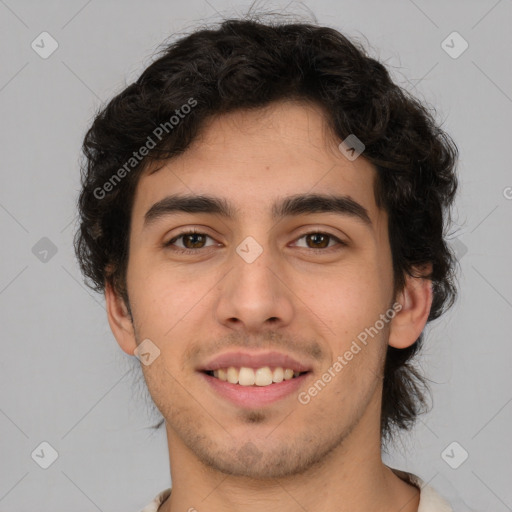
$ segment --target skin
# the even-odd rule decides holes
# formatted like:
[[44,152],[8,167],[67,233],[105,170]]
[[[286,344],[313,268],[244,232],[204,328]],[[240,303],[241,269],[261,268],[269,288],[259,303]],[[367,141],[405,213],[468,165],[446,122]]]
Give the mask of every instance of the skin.
[[[105,293],[109,324],[121,348],[132,356],[138,344],[148,337],[161,352],[149,366],[141,365],[150,394],[165,419],[173,491],[160,508],[161,512],[195,509],[210,511],[266,511],[278,504],[281,511],[417,512],[420,491],[399,478],[382,462],[379,429],[384,358],[387,345],[402,349],[413,344],[425,326],[432,301],[431,281],[408,277],[405,289],[393,296],[393,273],[386,212],[376,207],[373,191],[376,169],[362,156],[350,162],[338,149],[320,108],[301,102],[279,102],[263,109],[235,112],[212,119],[185,153],[143,174],[138,184],[132,212],[127,283],[133,322],[124,303],[108,284]],[[214,355],[233,348],[274,349],[311,363],[314,370],[300,391],[307,390],[351,344],[364,329],[374,325],[396,300],[403,308],[306,406],[298,402],[296,394],[254,411],[232,405],[210,389],[196,368]],[[315,212],[274,222],[269,215],[273,201],[284,196],[307,192],[348,195],[367,209],[373,226],[369,227],[355,217]],[[225,198],[239,209],[239,218],[232,220],[205,213],[181,213],[168,216],[143,229],[144,214],[154,203],[172,193],[209,194]],[[250,235],[262,246],[263,253],[250,265],[236,253],[237,246]],[[194,228],[212,238],[195,239],[186,236],[174,241],[174,248],[188,248],[197,253],[180,255],[162,246],[187,228]],[[331,238],[324,244],[303,234],[313,231],[338,237],[346,246]]]

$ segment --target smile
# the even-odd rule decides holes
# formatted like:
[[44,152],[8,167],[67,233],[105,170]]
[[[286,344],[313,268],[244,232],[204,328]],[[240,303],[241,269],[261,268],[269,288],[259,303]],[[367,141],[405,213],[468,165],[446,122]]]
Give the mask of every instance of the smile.
[[[236,379],[236,383],[229,382],[213,375],[214,371],[203,371],[198,373],[206,382],[209,388],[213,393],[215,398],[227,401],[239,408],[250,409],[256,409],[267,406],[291,396],[297,396],[301,388],[305,386],[305,381],[313,372],[301,372],[297,375],[293,374],[291,378],[287,372],[288,379],[284,377],[285,370],[276,367],[272,373],[272,376],[277,369],[277,381],[282,370],[283,376],[282,381],[261,385],[256,384],[256,374],[257,370],[240,368],[240,371],[233,367],[230,373],[232,380]],[[266,374],[266,382],[268,382],[268,374],[265,369],[264,375]],[[227,380],[229,368],[228,368],[225,375]],[[240,373],[242,382],[239,383]],[[252,370],[248,373],[244,370]],[[253,384],[248,383],[254,380]]]

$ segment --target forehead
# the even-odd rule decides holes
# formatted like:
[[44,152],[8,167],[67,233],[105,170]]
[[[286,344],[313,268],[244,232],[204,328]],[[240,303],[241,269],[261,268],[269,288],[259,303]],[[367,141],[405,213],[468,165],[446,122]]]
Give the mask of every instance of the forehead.
[[319,107],[305,103],[288,101],[275,103],[264,108],[247,111],[237,111],[210,118],[202,127],[197,137],[184,153],[162,164],[150,166],[142,175],[137,186],[133,210],[135,223],[142,223],[145,214],[154,204],[170,195],[207,195],[225,199],[238,221],[246,216],[275,219],[277,199],[300,194],[344,195],[365,207],[371,217],[379,215],[373,193],[376,172],[375,167],[362,156],[351,162],[338,149],[339,142],[328,128],[325,115]]

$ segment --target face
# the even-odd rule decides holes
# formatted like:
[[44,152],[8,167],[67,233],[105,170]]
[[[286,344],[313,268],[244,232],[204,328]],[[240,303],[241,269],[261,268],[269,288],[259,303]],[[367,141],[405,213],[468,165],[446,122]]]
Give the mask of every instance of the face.
[[[385,212],[377,208],[373,191],[377,171],[362,155],[352,162],[346,158],[330,135],[321,109],[301,103],[282,102],[253,112],[235,112],[212,120],[185,154],[171,160],[155,172],[145,172],[138,184],[132,212],[127,284],[134,324],[134,333],[116,336],[123,349],[130,354],[146,338],[161,352],[149,365],[141,364],[151,397],[165,418],[170,447],[224,473],[258,478],[273,478],[302,473],[334,450],[340,450],[356,432],[378,433],[383,366],[394,304],[392,264]],[[211,197],[228,206],[227,216],[207,202],[189,204],[188,212],[169,201],[151,208],[169,196],[186,196]],[[340,198],[335,209],[331,203],[288,199],[312,194]],[[301,375],[267,385],[258,385],[281,379],[281,366]],[[246,384],[256,377],[254,386],[225,381],[224,369],[232,366],[227,375]]]

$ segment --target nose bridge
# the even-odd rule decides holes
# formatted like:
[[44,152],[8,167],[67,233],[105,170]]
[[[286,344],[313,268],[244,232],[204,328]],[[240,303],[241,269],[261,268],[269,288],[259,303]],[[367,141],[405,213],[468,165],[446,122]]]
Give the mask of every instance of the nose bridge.
[[224,323],[242,325],[249,330],[257,330],[262,328],[270,319],[274,326],[276,321],[282,323],[288,323],[292,315],[292,306],[287,288],[282,281],[284,274],[281,270],[279,256],[274,250],[267,233],[260,229],[257,236],[247,236],[235,248],[231,257],[232,270],[228,274],[227,279],[221,287],[221,295],[219,299],[217,313],[219,322]]
[[263,234],[259,234],[257,239],[252,236],[247,236],[236,248],[233,257],[234,275],[233,277],[235,286],[239,295],[246,293],[253,296],[254,302],[260,298],[265,300],[274,295],[273,291],[277,284],[276,271],[279,264],[269,242],[267,236],[263,241]]
[[243,238],[235,245],[232,259],[234,270],[238,275],[238,278],[251,281],[265,280],[270,275],[275,278],[274,271],[279,265],[279,256],[275,250],[277,245],[272,242],[273,230],[271,224],[267,224],[264,211],[259,210],[254,210],[251,214],[252,222],[245,225],[244,229],[240,233]]

